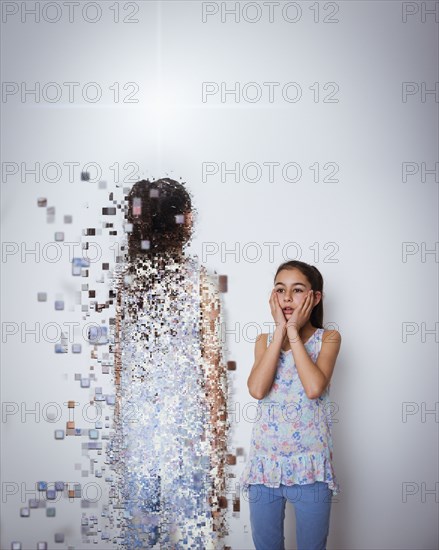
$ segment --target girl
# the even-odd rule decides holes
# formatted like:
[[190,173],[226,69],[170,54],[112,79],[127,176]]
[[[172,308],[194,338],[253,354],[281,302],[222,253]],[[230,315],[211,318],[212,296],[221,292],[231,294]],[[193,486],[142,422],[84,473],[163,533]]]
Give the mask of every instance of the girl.
[[341,337],[338,330],[323,330],[323,278],[315,267],[300,261],[288,261],[278,267],[269,301],[276,328],[273,334],[261,334],[255,342],[255,361],[248,379],[248,388],[251,396],[258,400],[258,416],[253,426],[249,459],[240,478],[241,485],[248,489],[252,535],[256,550],[284,550],[284,521],[286,499],[294,505],[296,520],[296,537],[298,550],[325,550],[329,527],[331,498],[341,491],[334,473],[332,446],[331,424],[328,414],[330,381],[341,344]]
[[227,382],[225,363],[222,359],[218,328],[221,313],[219,293],[198,258],[185,255],[184,250],[192,232],[192,213],[191,198],[186,189],[177,181],[165,178],[152,182],[146,179],[136,183],[130,190],[127,209],[128,257],[117,277],[117,313],[115,323],[115,383],[116,387],[115,432],[110,448],[118,484],[122,493],[118,507],[124,510],[122,529],[123,546],[129,548],[165,548],[174,550],[220,548],[226,529],[225,466],[227,442],[226,404]]

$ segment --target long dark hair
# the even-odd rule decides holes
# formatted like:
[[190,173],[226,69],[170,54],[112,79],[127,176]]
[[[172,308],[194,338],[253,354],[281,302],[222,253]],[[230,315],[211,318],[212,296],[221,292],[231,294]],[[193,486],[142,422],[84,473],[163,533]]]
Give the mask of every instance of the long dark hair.
[[[192,228],[182,221],[182,218],[192,211],[192,202],[190,193],[183,184],[169,178],[164,178],[153,181],[142,180],[135,183],[128,194],[128,207],[126,215],[128,221],[132,226],[132,231],[128,233],[128,256],[132,258],[139,256],[148,256],[154,254],[160,254],[182,246],[191,238]],[[142,241],[149,241],[149,248],[142,247]]]
[[283,263],[278,268],[275,275],[274,280],[275,281],[278,274],[281,270],[288,269],[298,269],[308,280],[313,291],[320,291],[322,295],[320,301],[313,309],[310,316],[310,321],[311,325],[317,328],[323,328],[323,279],[321,274],[317,268],[307,263],[296,260],[292,260]]

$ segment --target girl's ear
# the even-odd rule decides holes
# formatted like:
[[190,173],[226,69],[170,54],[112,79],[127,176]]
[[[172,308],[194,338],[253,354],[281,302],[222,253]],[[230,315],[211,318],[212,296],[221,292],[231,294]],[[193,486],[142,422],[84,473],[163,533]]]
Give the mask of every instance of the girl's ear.
[[314,291],[314,298],[315,302],[314,307],[320,302],[322,297],[322,293],[319,291]]

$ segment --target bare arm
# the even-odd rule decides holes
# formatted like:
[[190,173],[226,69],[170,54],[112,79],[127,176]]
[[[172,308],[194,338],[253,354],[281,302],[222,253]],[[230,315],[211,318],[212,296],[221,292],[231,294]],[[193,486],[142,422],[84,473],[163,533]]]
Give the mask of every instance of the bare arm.
[[278,324],[273,334],[273,338],[268,347],[266,347],[266,338],[259,335],[255,343],[255,361],[249,376],[247,383],[250,395],[256,399],[263,399],[270,390],[273,383],[277,368],[277,364],[286,330],[285,324]]
[[335,365],[336,360],[341,344],[341,335],[337,330],[325,331],[322,341],[322,346],[316,364],[312,361],[298,333],[292,329],[288,329],[288,335],[297,370],[306,394],[311,399],[318,398],[324,392],[330,381]]
[[212,485],[213,492],[211,501],[212,515],[216,520],[215,527],[218,532],[223,530],[221,513],[220,509],[228,507],[225,495],[225,465],[227,449],[227,417],[226,408],[227,376],[226,365],[222,359],[219,329],[221,306],[219,293],[210,281],[203,265],[200,273],[201,315],[202,324],[201,333],[201,345],[203,362],[205,369],[205,393],[210,415],[210,421],[207,427],[211,447]]
[[121,371],[122,366],[121,361],[120,334],[121,307],[121,303],[123,283],[123,279],[119,279],[117,286],[116,306],[115,329],[115,359],[114,363],[115,383],[115,418],[118,422],[120,413],[120,393]]

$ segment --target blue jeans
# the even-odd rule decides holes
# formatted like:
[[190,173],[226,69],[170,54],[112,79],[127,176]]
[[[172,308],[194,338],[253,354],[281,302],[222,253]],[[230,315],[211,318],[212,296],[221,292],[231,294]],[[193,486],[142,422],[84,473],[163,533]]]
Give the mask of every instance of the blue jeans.
[[319,481],[311,484],[286,486],[281,484],[279,488],[270,488],[260,484],[249,485],[248,492],[252,537],[256,550],[284,550],[284,529],[285,507],[287,500],[293,504],[295,512],[296,524],[296,540],[298,550],[326,550],[326,543],[329,530],[329,526],[332,492],[327,483]]

